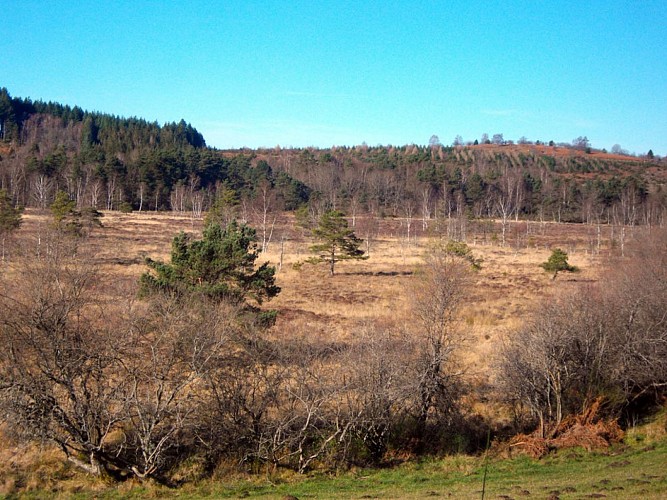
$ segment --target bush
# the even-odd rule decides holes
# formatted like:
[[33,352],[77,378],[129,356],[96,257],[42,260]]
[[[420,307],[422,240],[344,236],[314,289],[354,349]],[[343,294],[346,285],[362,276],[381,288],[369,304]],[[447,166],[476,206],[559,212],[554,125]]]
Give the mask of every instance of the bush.
[[540,265],[545,271],[554,273],[552,279],[555,279],[559,271],[572,272],[578,272],[578,267],[568,264],[568,254],[559,248],[555,248],[548,260]]
[[133,212],[133,208],[131,204],[130,203],[125,201],[126,202],[122,202],[119,206],[119,211],[122,213],[129,213]]
[[[667,301],[667,254],[664,233],[661,240],[657,234],[639,244],[632,259],[615,266],[597,283],[575,291],[565,290],[562,295],[545,300],[521,329],[511,334],[500,355],[499,378],[506,402],[515,404],[517,408],[528,409],[535,422],[539,422],[544,437],[558,428],[559,423],[569,415],[579,414],[597,402],[602,417],[621,417],[631,421],[652,411],[660,404],[667,388],[667,327],[665,323],[665,305]],[[565,252],[555,252],[554,267],[564,262]]]

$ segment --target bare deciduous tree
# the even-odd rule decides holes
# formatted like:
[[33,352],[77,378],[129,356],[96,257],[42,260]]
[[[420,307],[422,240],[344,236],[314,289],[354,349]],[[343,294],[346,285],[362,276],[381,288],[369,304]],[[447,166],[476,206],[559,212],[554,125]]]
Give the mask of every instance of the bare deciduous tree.
[[463,336],[456,322],[456,314],[470,284],[471,272],[469,263],[440,249],[434,249],[426,258],[415,279],[415,283],[411,290],[413,310],[417,320],[415,328],[418,336],[417,355],[414,366],[416,372],[418,396],[416,406],[417,418],[421,426],[425,426],[429,418],[444,419],[455,413],[462,386],[461,379],[463,373],[460,364],[456,362],[456,351],[463,341]]
[[602,283],[546,299],[523,328],[511,334],[501,352],[499,368],[501,387],[508,401],[526,407],[537,420],[543,436],[555,430],[566,415],[585,411],[595,400],[604,400],[612,414],[618,415],[659,400],[667,385],[667,287],[665,235],[655,234],[643,241],[631,261],[616,266],[603,277]]
[[91,473],[98,474],[109,465],[122,466],[122,459],[118,459],[111,432],[127,417],[123,407],[119,403],[124,385],[123,380],[111,380],[111,373],[118,367],[123,351],[123,337],[116,335],[103,308],[99,307],[94,289],[97,284],[97,274],[82,255],[82,251],[75,252],[61,241],[57,245],[49,245],[49,252],[16,261],[16,269],[4,276],[0,298],[0,327],[6,348],[0,352],[0,382],[2,403],[12,427],[30,437],[48,439],[58,444],[70,460]]
[[148,311],[134,320],[128,337],[132,339],[132,352],[125,357],[119,375],[127,385],[122,399],[127,412],[126,443],[132,457],[132,470],[139,478],[158,476],[178,458],[179,448],[192,443],[199,418],[198,411],[206,397],[202,394],[206,376],[216,365],[227,345],[235,312],[232,307],[224,304],[213,304],[204,297],[184,301],[165,296],[154,297]]

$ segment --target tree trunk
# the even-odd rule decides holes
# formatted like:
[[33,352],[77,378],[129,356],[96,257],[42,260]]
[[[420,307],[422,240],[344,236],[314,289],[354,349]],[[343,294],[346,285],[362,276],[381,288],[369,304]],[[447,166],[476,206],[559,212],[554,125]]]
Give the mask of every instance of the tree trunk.
[[68,454],[67,459],[69,461],[81,469],[92,475],[99,476],[101,472],[101,470],[99,462],[96,458],[92,452],[90,458],[89,464],[75,457]]

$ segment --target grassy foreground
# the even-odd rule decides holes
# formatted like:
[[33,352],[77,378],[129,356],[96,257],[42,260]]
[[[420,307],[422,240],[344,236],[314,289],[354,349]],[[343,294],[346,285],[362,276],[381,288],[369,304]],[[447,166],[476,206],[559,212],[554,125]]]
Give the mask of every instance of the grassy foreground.
[[[664,498],[667,494],[667,443],[663,442],[652,449],[637,448],[605,454],[590,454],[580,450],[571,451],[543,460],[535,460],[524,457],[510,460],[493,460],[489,462],[486,480],[485,498],[604,498]],[[375,471],[360,471],[333,478],[315,477],[296,484],[282,484],[275,486],[261,486],[237,485],[183,493],[183,497],[203,495],[237,497],[283,498],[288,495],[304,498],[419,498],[433,497],[481,498],[485,468],[481,458],[455,457],[447,459],[407,465],[395,469]]]
[[22,494],[22,498],[88,498],[107,499],[130,498],[174,498],[193,499],[204,498],[323,499],[404,498],[482,498],[483,482],[486,468],[485,498],[547,498],[551,499],[610,498],[620,499],[629,498],[655,499],[667,497],[667,441],[662,430],[660,438],[650,438],[651,432],[636,431],[629,433],[625,443],[604,451],[588,452],[582,449],[562,450],[538,461],[524,456],[513,458],[491,458],[487,461],[482,457],[459,456],[408,463],[397,467],[384,469],[361,469],[334,476],[329,475],[291,476],[276,474],[265,476],[248,476],[243,479],[210,480],[176,489],[169,489],[152,485],[126,484],[113,488],[99,484],[61,484],[57,491],[36,490]]

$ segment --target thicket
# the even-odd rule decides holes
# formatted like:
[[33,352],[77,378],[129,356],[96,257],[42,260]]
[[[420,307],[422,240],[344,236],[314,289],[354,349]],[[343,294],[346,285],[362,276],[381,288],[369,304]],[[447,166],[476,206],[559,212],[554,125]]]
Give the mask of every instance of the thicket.
[[552,437],[566,417],[586,413],[595,404],[597,413],[606,418],[618,419],[627,425],[642,419],[662,404],[667,386],[667,236],[664,231],[655,231],[649,237],[638,242],[631,255],[610,263],[610,268],[598,283],[585,285],[546,299],[520,329],[510,333],[499,357],[499,378],[505,401],[514,407],[519,425],[538,426],[543,437]]
[[211,223],[200,240],[176,236],[171,263],[154,263],[142,279],[143,299],[137,299],[138,287],[118,289],[101,274],[87,239],[56,225],[41,233],[39,242],[24,242],[0,274],[0,335],[6,348],[0,354],[0,404],[12,439],[46,441],[57,444],[68,460],[89,473],[121,480],[134,477],[175,484],[183,467],[199,464],[195,476],[207,476],[222,461],[252,472],[268,467],[286,467],[302,473],[313,468],[379,464],[391,453],[434,453],[473,450],[483,442],[482,431],[467,422],[468,409],[462,397],[468,392],[455,354],[462,338],[454,319],[469,280],[470,264],[445,252],[429,258],[415,278],[415,320],[412,330],[359,326],[352,341],[331,345],[298,330],[287,335],[269,329],[245,302],[257,291],[265,300],[279,292],[269,272],[256,273],[254,233],[233,222],[225,228]]

